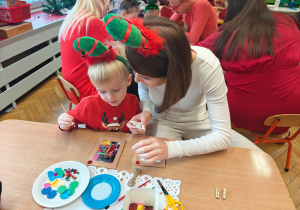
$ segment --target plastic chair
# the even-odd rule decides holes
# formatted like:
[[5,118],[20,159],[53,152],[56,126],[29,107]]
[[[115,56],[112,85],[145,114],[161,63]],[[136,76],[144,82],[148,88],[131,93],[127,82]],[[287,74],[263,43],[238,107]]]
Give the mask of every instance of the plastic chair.
[[[66,98],[70,101],[69,106],[69,111],[71,110],[72,106],[72,104],[77,105],[79,102],[80,93],[79,92],[72,84],[67,81],[62,77],[58,75],[57,81],[59,84]],[[75,101],[72,101],[69,95],[69,91],[70,91]]]
[[289,167],[292,149],[292,143],[291,141],[295,139],[300,133],[300,127],[297,131],[292,137],[289,137],[289,131],[283,134],[272,134],[272,132],[275,128],[276,127],[284,127],[288,128],[292,127],[296,127],[300,126],[300,114],[283,114],[279,115],[275,115],[267,118],[264,122],[265,125],[270,127],[266,133],[256,132],[251,132],[253,136],[254,136],[256,140],[253,144],[264,143],[283,143],[287,142],[289,144],[287,157],[285,171],[289,172]]

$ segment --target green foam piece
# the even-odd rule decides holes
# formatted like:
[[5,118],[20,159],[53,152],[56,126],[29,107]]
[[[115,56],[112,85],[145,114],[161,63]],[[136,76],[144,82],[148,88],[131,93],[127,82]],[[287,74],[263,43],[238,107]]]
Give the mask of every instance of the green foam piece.
[[61,186],[57,189],[57,191],[59,194],[63,194],[67,189],[66,186],[63,185]]

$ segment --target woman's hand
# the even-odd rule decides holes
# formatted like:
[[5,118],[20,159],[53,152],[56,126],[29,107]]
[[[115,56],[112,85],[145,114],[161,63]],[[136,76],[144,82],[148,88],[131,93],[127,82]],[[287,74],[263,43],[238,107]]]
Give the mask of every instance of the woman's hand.
[[141,160],[148,163],[152,163],[158,160],[163,160],[168,158],[168,149],[167,145],[165,141],[161,139],[153,137],[153,138],[146,139],[139,142],[135,144],[132,148],[133,149],[139,154],[140,160]]
[[72,122],[74,123],[74,118],[70,115],[69,115],[66,113],[62,113],[58,118],[58,123],[61,129],[64,130],[68,130],[72,125],[73,127]]
[[141,127],[146,127],[149,123],[151,120],[152,116],[151,112],[147,111],[144,111],[139,114],[135,116],[127,123],[127,127],[128,127],[132,134],[137,134],[141,135],[144,134],[145,130],[140,130],[133,125],[131,121],[141,122]]

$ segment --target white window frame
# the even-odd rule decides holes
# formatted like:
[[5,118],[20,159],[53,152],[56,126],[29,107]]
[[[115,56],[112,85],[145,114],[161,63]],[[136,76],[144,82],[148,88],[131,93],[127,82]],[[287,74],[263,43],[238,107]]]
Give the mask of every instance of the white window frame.
[[27,3],[31,4],[30,8],[31,12],[33,12],[37,11],[42,10],[42,4],[47,4],[46,0],[26,0]]

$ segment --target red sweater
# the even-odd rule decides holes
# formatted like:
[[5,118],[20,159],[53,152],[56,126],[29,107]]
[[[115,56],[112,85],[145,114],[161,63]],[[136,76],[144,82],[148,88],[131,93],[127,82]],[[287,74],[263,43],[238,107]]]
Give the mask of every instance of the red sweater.
[[94,17],[89,23],[88,32],[86,29],[86,21],[84,21],[79,33],[76,29],[71,36],[71,38],[65,41],[61,38],[61,50],[62,72],[63,78],[65,79],[77,88],[80,94],[79,101],[84,97],[96,94],[97,92],[93,85],[91,83],[89,78],[87,74],[88,66],[84,60],[79,53],[74,50],[73,45],[74,40],[79,37],[84,36],[89,36],[94,38],[102,42],[110,38],[109,34],[106,31],[102,21]]
[[186,35],[190,43],[194,43],[203,40],[212,34],[217,31],[218,27],[217,20],[217,15],[215,10],[210,3],[206,0],[196,0],[196,1],[193,5],[189,11],[181,16],[174,12],[170,19],[176,22],[180,21],[182,19],[184,20],[187,26],[188,32],[185,32]]
[[[275,14],[274,17],[277,22],[276,27],[280,40],[274,37],[275,47],[275,54],[273,57],[264,55],[258,59],[251,58],[247,61],[246,56],[246,46],[241,57],[238,61],[228,60],[230,61],[220,60],[224,72],[226,70],[225,79],[228,90],[227,94],[230,111],[231,120],[238,127],[253,131],[265,132],[268,128],[264,124],[264,120],[271,115],[282,114],[300,114],[300,31],[294,22],[290,19],[291,23],[286,21],[278,21],[284,20],[281,14]],[[199,45],[210,49],[215,40],[223,31],[219,31],[203,41]],[[277,127],[276,132],[281,134],[288,129],[278,129]]]
[[139,102],[136,96],[129,94],[127,94],[124,100],[119,106],[115,107],[110,105],[103,101],[99,95],[90,96],[83,99],[75,108],[68,112],[69,115],[73,116],[75,120],[75,124],[86,124],[87,128],[91,128],[95,130],[99,130],[106,131],[110,130],[114,131],[118,129],[126,133],[130,133],[130,131],[126,125],[133,117],[141,112]]

